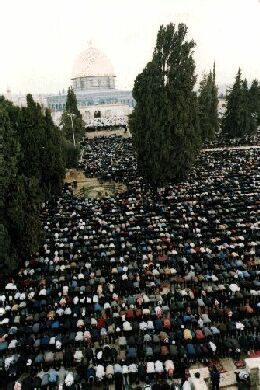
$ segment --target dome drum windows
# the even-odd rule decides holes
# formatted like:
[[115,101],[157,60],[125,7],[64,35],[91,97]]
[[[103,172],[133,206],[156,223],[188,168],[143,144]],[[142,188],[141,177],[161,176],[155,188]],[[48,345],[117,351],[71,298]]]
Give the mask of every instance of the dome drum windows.
[[84,79],[80,79],[80,89],[83,90],[85,89],[85,83]]

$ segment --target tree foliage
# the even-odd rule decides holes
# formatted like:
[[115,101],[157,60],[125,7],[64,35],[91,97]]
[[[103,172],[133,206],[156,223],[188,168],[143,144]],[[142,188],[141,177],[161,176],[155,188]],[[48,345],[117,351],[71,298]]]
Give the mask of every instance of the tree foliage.
[[200,145],[197,98],[193,89],[196,81],[195,70],[195,63],[192,57],[193,49],[195,45],[194,41],[185,40],[187,28],[183,23],[177,26],[170,24],[165,27],[161,25],[157,38],[152,60],[147,64],[142,73],[137,76],[134,86],[133,95],[136,101],[136,106],[130,120],[130,126],[137,155],[138,167],[142,175],[154,186],[173,181],[182,180],[186,175],[196,156]]
[[248,92],[248,97],[249,101],[248,102],[250,111],[254,122],[255,122],[255,126],[259,126],[260,124],[260,86],[259,82],[256,79],[252,81],[252,82]]
[[215,134],[219,130],[218,115],[218,90],[215,83],[215,65],[214,63],[213,72],[211,70],[208,74],[204,75],[202,80],[200,83],[198,102],[199,109],[200,127],[202,140],[209,140],[213,139]]
[[248,90],[247,80],[242,78],[240,67],[239,69],[232,88],[227,92],[227,109],[223,121],[223,128],[222,128],[224,135],[230,138],[240,138],[244,136],[250,135],[256,132],[259,119],[259,89],[257,81],[254,81]]
[[80,112],[77,107],[77,98],[71,86],[68,90],[66,102],[66,108],[62,116],[61,121],[62,131],[65,138],[69,141],[73,143],[74,139],[73,138],[73,133],[77,144],[81,140],[85,133],[84,120],[83,122],[82,116]]
[[78,145],[74,146],[73,143],[70,142],[66,140],[64,140],[64,149],[66,161],[66,168],[70,169],[73,168],[77,168],[78,166],[79,159],[80,153],[80,149]]
[[16,107],[1,96],[0,101],[0,122],[1,158],[1,186],[0,213],[1,217],[0,232],[1,245],[0,250],[0,261],[1,269],[8,272],[15,268],[20,260],[27,258],[37,249],[41,236],[41,226],[40,215],[41,203],[54,195],[58,195],[62,188],[63,179],[65,172],[63,143],[60,132],[53,123],[49,111],[44,111],[41,106],[34,102],[31,95],[27,95],[27,107],[20,108]]

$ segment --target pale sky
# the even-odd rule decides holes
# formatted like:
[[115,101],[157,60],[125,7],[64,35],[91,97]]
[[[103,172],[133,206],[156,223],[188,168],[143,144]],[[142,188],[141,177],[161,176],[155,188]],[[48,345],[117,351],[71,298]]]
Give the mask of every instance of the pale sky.
[[156,39],[156,34],[161,24],[185,22],[189,29],[189,38],[193,38],[197,45],[195,51],[196,71],[200,80],[203,72],[208,71],[214,60],[216,61],[217,79],[218,84],[232,84],[239,65],[242,69],[242,73],[249,81],[257,77],[260,81],[260,55],[259,50],[260,28],[260,0],[0,0],[0,33],[1,41],[0,76],[0,93],[5,93],[8,86],[12,93],[54,93],[69,87],[73,64],[77,54],[88,47],[88,41],[92,39],[94,46],[104,51],[113,63],[117,76],[117,88],[131,89],[137,75],[151,58]]

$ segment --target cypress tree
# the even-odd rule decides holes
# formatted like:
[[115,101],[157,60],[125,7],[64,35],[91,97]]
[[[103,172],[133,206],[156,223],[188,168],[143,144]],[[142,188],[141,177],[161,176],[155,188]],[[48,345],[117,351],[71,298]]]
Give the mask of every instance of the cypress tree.
[[13,196],[17,196],[17,192],[11,192],[16,190],[15,183],[16,185],[17,171],[17,163],[19,156],[20,148],[17,139],[15,129],[12,125],[8,114],[8,109],[13,112],[9,115],[15,118],[15,110],[13,106],[2,97],[0,97],[0,156],[0,162],[1,166],[0,173],[0,250],[0,268],[3,273],[10,271],[16,266],[16,251],[11,239],[10,228],[11,223],[8,217],[10,200]]
[[218,97],[217,88],[215,84],[215,62],[214,64],[212,73],[210,70],[209,74],[205,74],[200,84],[198,100],[201,135],[203,140],[211,140],[219,129],[218,116]]
[[0,113],[1,169],[0,175],[1,183],[0,212],[0,261],[1,269],[5,274],[16,268],[18,261],[27,258],[37,250],[42,235],[41,228],[40,210],[42,201],[56,195],[61,191],[64,174],[63,145],[60,132],[54,125],[48,111],[45,113],[40,106],[35,103],[30,95],[27,98],[28,106],[21,109],[0,97]]
[[[241,70],[239,68],[233,87],[228,91],[227,98],[227,109],[223,119],[223,132],[226,137],[233,138],[239,138],[255,133],[257,128],[257,115],[254,104],[255,99],[252,97],[253,93],[248,90],[247,80],[242,80],[241,74]],[[254,83],[253,92],[255,89],[255,85]]]
[[69,87],[68,89],[66,103],[66,111],[67,113],[71,113],[77,115],[77,116],[81,116],[79,109],[78,111],[77,103],[77,99],[75,94],[72,88],[73,87]]
[[249,97],[247,80],[245,78],[242,82],[242,101],[241,118],[243,133],[240,135],[246,135],[250,134],[251,130],[251,125],[252,125],[250,112],[249,107]]
[[253,80],[250,87],[248,93],[249,97],[249,109],[251,117],[252,123],[252,132],[255,132],[258,125],[259,127],[260,123],[260,85],[257,80]]
[[192,51],[195,46],[194,40],[186,41],[187,27],[183,24],[179,24],[177,29],[174,24],[170,24],[165,27],[161,25],[157,38],[152,60],[147,64],[142,73],[137,76],[134,86],[133,95],[136,101],[136,106],[130,120],[130,125],[133,136],[133,141],[137,155],[138,168],[143,176],[154,186],[173,181],[178,181],[185,178],[198,152],[200,144],[197,98],[193,89],[196,81],[195,70],[195,63],[192,57]]
[[211,113],[210,118],[211,116],[212,129],[213,129],[212,133],[216,134],[219,130],[219,125],[218,106],[219,101],[218,98],[218,88],[216,85],[216,76],[215,65],[215,61],[214,61],[212,77],[213,77],[212,84],[212,96]]
[[19,115],[19,124],[18,135],[21,146],[21,158],[19,164],[19,173],[23,174],[27,177],[35,177],[41,184],[42,178],[42,173],[45,168],[42,162],[43,158],[43,149],[45,146],[45,128],[44,119],[41,106],[35,103],[31,95],[27,95],[27,106],[21,108]]
[[65,152],[63,139],[60,131],[54,124],[51,117],[50,111],[47,109],[44,114],[45,130],[45,141],[42,147],[42,162],[44,168],[42,174],[42,184],[46,191],[48,196],[58,194],[61,192],[63,185],[63,181],[65,174]]
[[[82,116],[80,112],[77,107],[77,98],[71,86],[68,90],[66,102],[66,109],[63,114],[61,120],[62,129],[64,137],[69,141],[74,143],[74,139],[77,143],[81,140],[85,133],[84,120],[83,122]],[[74,134],[74,138],[73,137]]]

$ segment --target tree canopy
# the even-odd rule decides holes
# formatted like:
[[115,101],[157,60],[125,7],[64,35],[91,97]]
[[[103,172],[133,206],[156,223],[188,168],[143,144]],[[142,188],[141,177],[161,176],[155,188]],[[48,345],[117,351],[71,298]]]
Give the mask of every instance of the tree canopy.
[[62,116],[61,121],[62,130],[63,134],[67,141],[74,143],[74,139],[77,144],[81,140],[85,133],[85,127],[83,119],[81,114],[77,107],[77,98],[71,86],[68,90],[66,102],[66,108]]
[[19,261],[28,257],[37,249],[41,238],[41,226],[40,215],[41,203],[60,193],[63,185],[63,180],[65,173],[64,153],[62,139],[59,129],[53,124],[50,113],[34,102],[31,95],[27,95],[27,107],[18,108],[0,96],[0,122],[1,158],[1,184],[2,188],[0,208],[1,217],[0,230],[0,259],[1,269],[7,272],[15,268]]
[[230,138],[239,138],[256,133],[257,127],[259,123],[260,113],[259,108],[260,102],[259,98],[260,94],[260,90],[257,81],[254,81],[249,90],[248,87],[247,80],[242,78],[241,69],[239,69],[232,88],[227,92],[227,109],[223,119],[223,126],[222,128],[224,135]]
[[198,100],[199,111],[200,127],[202,140],[209,140],[213,139],[215,135],[219,128],[218,117],[218,90],[216,86],[215,79],[215,63],[212,71],[204,75],[200,84]]
[[259,80],[254,79],[252,82],[248,92],[248,99],[249,109],[251,113],[252,117],[255,122],[255,125],[258,126],[260,125],[260,85],[258,81]]
[[194,41],[185,39],[187,34],[187,27],[183,24],[179,24],[177,28],[173,23],[168,25],[160,27],[152,59],[137,77],[134,84],[133,95],[136,101],[136,106],[130,119],[130,126],[137,155],[138,168],[142,175],[154,186],[173,181],[183,180],[197,155],[200,144],[197,97],[193,89],[196,81],[194,60],[192,56],[195,45]]

